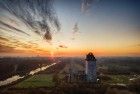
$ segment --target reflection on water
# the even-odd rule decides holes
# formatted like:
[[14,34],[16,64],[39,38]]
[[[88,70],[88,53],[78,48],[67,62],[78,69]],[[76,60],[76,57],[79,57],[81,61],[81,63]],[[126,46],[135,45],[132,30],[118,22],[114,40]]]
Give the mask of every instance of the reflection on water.
[[40,72],[38,71],[42,71],[56,64],[57,63],[54,63],[40,68],[38,68],[34,70],[30,71],[29,75],[35,75],[33,74]]
[[[24,78],[26,76],[22,76],[17,75],[13,76],[3,81],[0,81],[0,86],[6,85],[18,80]],[[34,74],[44,70],[56,64],[57,63],[52,63],[52,64],[45,66],[44,66],[40,68],[38,68],[34,70],[30,71],[29,75],[34,75]]]
[[0,81],[0,86],[8,84],[20,79],[25,77],[26,76],[22,76],[22,77],[18,75],[14,75],[16,76],[13,76],[3,81]]

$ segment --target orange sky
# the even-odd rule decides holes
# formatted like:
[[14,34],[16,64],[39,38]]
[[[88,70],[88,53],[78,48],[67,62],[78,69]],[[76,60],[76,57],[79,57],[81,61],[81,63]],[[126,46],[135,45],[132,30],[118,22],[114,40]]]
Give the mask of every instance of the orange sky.
[[[42,21],[42,15],[36,14],[32,15],[32,13],[37,13],[29,10],[31,14],[34,28],[32,28],[29,26],[22,20],[4,9],[0,9],[3,11],[0,14],[0,55],[3,56],[60,56],[85,56],[89,52],[93,52],[95,56],[140,56],[140,37],[139,18],[135,17],[137,16],[135,5],[130,5],[134,3],[122,3],[122,1],[107,2],[104,0],[100,5],[99,1],[98,4],[94,3],[93,7],[89,10],[83,13],[80,9],[81,5],[80,1],[73,1],[65,2],[64,0],[56,1],[54,5],[57,15],[60,21],[61,25],[61,29],[57,32],[51,22],[48,23],[51,31],[50,34],[52,37],[52,39],[48,40],[44,38],[44,35],[47,30],[42,29],[39,25]],[[40,34],[37,33],[36,30],[40,30]],[[26,4],[22,6],[26,8]],[[19,6],[16,3],[15,6]],[[34,7],[38,9],[38,6]],[[46,25],[43,24],[42,27]],[[39,12],[39,10],[35,10]]]

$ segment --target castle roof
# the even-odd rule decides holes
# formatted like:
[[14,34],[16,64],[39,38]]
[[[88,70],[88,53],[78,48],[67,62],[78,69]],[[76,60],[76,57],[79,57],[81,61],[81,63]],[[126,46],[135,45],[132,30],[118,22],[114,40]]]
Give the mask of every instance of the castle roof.
[[91,52],[86,55],[86,60],[89,61],[96,61],[96,59],[93,54],[93,52],[92,54]]

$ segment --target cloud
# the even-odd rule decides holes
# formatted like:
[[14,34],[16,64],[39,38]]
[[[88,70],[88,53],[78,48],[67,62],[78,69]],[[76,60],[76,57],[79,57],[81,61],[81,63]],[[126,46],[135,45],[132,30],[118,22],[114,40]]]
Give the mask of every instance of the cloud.
[[82,12],[84,13],[88,11],[91,6],[91,5],[93,1],[94,0],[82,0],[81,9]]
[[72,30],[72,36],[71,40],[75,40],[77,36],[77,34],[81,33],[79,31],[79,27],[78,23],[75,23]]
[[81,7],[81,12],[83,13],[87,13],[91,7],[94,1],[95,2],[99,2],[101,0],[82,0]]
[[47,30],[44,36],[44,38],[48,40],[52,40],[52,37],[50,32],[48,31]]
[[0,36],[0,40],[5,41],[10,41],[8,39]]
[[[52,35],[54,31],[58,31],[61,29],[61,25],[55,11],[53,7],[53,0],[10,0],[1,0],[0,3],[0,12],[1,10],[0,17],[0,35],[3,35],[0,38],[2,41],[0,44],[0,52],[3,53],[14,53],[21,52],[25,53],[31,50],[31,51],[38,52],[44,52],[47,50],[42,47],[42,43],[45,43],[44,40],[42,42],[42,38],[48,41],[49,39],[49,41],[53,39],[53,37]],[[75,23],[73,30],[73,33],[77,33],[79,29],[78,27],[78,23]],[[65,45],[59,45],[58,43],[57,47],[60,49],[69,48]],[[37,36],[39,35],[40,37]]]
[[140,46],[140,44],[137,44],[137,46]]
[[137,45],[132,45],[135,47],[140,47],[140,44],[135,44]]
[[73,34],[77,33],[79,30],[78,23],[75,23],[73,29]]
[[36,43],[30,42],[30,41],[26,43],[24,43],[20,41],[17,40],[17,41],[11,43],[14,44],[15,47],[18,47],[23,48],[29,50],[30,49],[34,49],[38,48],[38,44]]
[[[6,30],[6,28],[9,29],[19,32],[20,32],[29,36],[30,36],[30,35],[21,30],[14,27],[5,23],[1,21],[0,20],[0,25],[1,27],[0,27],[2,30]],[[2,27],[3,25],[5,27]]]
[[140,44],[135,44],[134,45],[130,45],[127,47],[140,47]]
[[[52,33],[51,35],[52,28],[53,26],[53,30],[59,31],[60,29],[60,23],[57,16],[55,11],[53,7],[53,0],[1,0],[0,2],[0,6],[1,14],[7,12],[9,13],[16,18],[26,25],[31,30],[39,35],[43,36],[46,40],[51,40],[52,38]],[[5,26],[6,28],[11,29],[15,31],[16,31],[20,32],[25,33],[25,32],[21,30],[14,27],[15,26],[10,25],[5,22],[0,21],[0,24]],[[7,19],[9,18],[8,16]],[[20,24],[22,23],[17,23]],[[6,20],[6,17],[5,18]]]
[[[14,47],[14,44],[13,46],[9,45],[10,46],[3,44],[5,45],[0,44],[0,53],[24,53],[22,52],[27,53],[25,52],[29,51],[29,52],[39,49],[31,46],[33,45],[25,44],[21,44],[23,45],[17,44],[18,45]],[[25,49],[15,49],[18,47],[23,47]],[[25,50],[26,48],[27,50]],[[32,50],[33,49],[35,50]]]
[[0,52],[3,53],[14,53],[21,52],[25,52],[25,50],[28,51],[36,51],[37,49],[41,49],[38,44],[31,41],[28,41],[24,42],[17,39],[10,39],[10,40],[6,38],[0,36]]
[[63,45],[59,45],[60,48],[69,48],[67,46]]
[[13,52],[14,51],[14,47],[11,47],[0,44],[0,53],[9,52]]

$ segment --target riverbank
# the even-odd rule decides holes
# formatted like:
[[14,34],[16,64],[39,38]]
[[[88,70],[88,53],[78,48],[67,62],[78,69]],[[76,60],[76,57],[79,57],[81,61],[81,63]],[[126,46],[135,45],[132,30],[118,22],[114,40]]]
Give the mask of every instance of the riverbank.
[[[20,82],[32,76],[33,75],[45,70],[50,67],[53,66],[58,63],[52,63],[53,64],[47,65],[47,66],[44,66],[40,68],[37,68],[38,69],[32,70],[28,75],[25,75],[25,76],[13,76],[13,79],[11,78],[11,80],[7,80],[7,79],[3,81],[1,81],[1,85],[0,88],[5,88],[13,85],[17,83]],[[19,79],[14,77],[19,77]],[[9,81],[9,82],[6,82],[6,81]],[[7,78],[10,79],[10,78]],[[12,81],[12,80],[14,80]],[[3,83],[2,83],[3,82]]]

